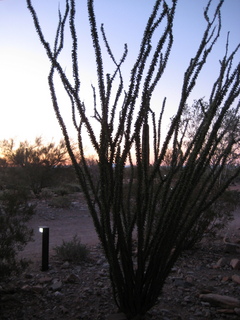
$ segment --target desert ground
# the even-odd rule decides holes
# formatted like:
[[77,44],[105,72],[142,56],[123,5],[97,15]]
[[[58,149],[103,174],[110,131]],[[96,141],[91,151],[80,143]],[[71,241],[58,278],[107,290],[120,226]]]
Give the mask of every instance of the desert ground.
[[[50,207],[47,200],[41,200],[37,202],[36,214],[34,216],[28,224],[30,228],[32,228],[34,232],[33,242],[30,242],[20,254],[21,257],[37,261],[41,259],[42,235],[39,231],[39,226],[45,226],[49,227],[49,248],[50,258],[54,251],[54,247],[62,244],[62,241],[71,241],[76,234],[80,238],[81,242],[89,246],[97,245],[99,242],[93,223],[82,193],[76,193],[72,199],[72,204],[70,208],[58,208]],[[240,206],[234,212],[234,219],[222,232],[223,234],[228,233],[229,236],[233,235],[240,238]],[[235,188],[240,188],[239,186]]]
[[[104,256],[82,193],[75,193],[72,198],[72,205],[68,208],[56,208],[49,206],[48,200],[37,200],[37,211],[29,223],[34,231],[34,241],[28,244],[21,253],[22,258],[32,259],[32,263],[27,271],[20,275],[13,277],[8,282],[0,283],[0,319],[7,320],[57,320],[126,320],[123,314],[119,314],[114,302],[108,272],[108,264]],[[240,270],[232,267],[231,262],[240,260],[240,252],[226,252],[223,237],[226,232],[231,239],[240,240],[240,207],[234,213],[234,219],[216,240],[211,242],[204,242],[198,248],[184,252],[172,270],[164,286],[163,291],[156,306],[151,309],[147,315],[146,320],[238,320],[240,315]],[[63,241],[71,241],[76,234],[82,243],[88,245],[90,252],[90,260],[78,265],[58,260],[55,254],[54,247],[60,245]],[[38,231],[40,226],[49,226],[50,244],[49,271],[41,271],[42,234]],[[226,301],[237,301],[237,306],[228,308],[221,304],[217,306],[201,299],[206,293],[216,297],[220,297]]]

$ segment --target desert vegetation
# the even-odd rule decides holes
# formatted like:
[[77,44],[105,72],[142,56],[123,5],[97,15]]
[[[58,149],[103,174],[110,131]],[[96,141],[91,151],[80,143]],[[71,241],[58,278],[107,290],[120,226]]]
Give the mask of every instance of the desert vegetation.
[[28,227],[28,221],[32,218],[35,213],[35,204],[38,199],[45,198],[49,198],[49,205],[57,207],[65,207],[70,206],[71,202],[67,195],[79,189],[76,182],[75,173],[72,167],[67,164],[67,153],[63,141],[56,145],[53,143],[45,143],[38,137],[33,144],[27,141],[21,142],[16,146],[12,138],[8,141],[4,140],[0,142],[1,161],[0,172],[0,277],[5,278],[15,273],[19,273],[27,267],[31,261],[18,258],[18,253],[23,250],[27,243],[32,240],[33,230]]
[[80,264],[84,261],[86,261],[89,255],[89,249],[85,246],[87,245],[82,244],[80,239],[75,235],[72,240],[68,241],[63,240],[61,245],[55,247],[54,249],[58,258],[62,259],[63,261],[67,261],[76,264]]
[[[126,44],[121,59],[117,61],[111,49],[103,24],[99,29],[93,0],[87,0],[89,23],[95,57],[97,86],[93,88],[93,104],[89,104],[81,99],[81,81],[85,81],[81,75],[78,62],[78,31],[75,24],[76,14],[76,4],[74,0],[66,1],[65,11],[59,14],[59,22],[56,28],[56,36],[52,48],[44,35],[38,17],[31,0],[26,0],[28,8],[32,16],[37,33],[51,64],[48,80],[54,110],[62,130],[66,148],[82,191],[85,196],[92,218],[106,257],[109,263],[109,271],[114,299],[119,309],[130,320],[144,319],[146,313],[156,302],[161,293],[166,278],[185,247],[197,241],[188,237],[197,233],[201,236],[214,220],[209,218],[212,213],[218,212],[226,190],[239,175],[240,171],[239,162],[239,98],[240,86],[239,45],[230,53],[228,49],[230,39],[227,39],[225,51],[220,59],[219,72],[205,101],[198,97],[193,105],[189,104],[189,97],[197,83],[198,77],[204,67],[213,48],[220,36],[221,26],[221,8],[224,1],[208,1],[203,15],[206,25],[196,53],[192,58],[184,74],[179,102],[174,116],[171,120],[167,131],[163,134],[162,121],[167,102],[165,98],[158,113],[154,112],[151,103],[152,96],[166,69],[173,44],[173,27],[177,0],[167,1],[156,0],[146,26],[135,62],[130,71],[127,86],[120,70],[126,58],[128,49]],[[69,108],[78,141],[78,155],[69,135],[67,124],[63,118],[55,84],[56,77],[61,81],[69,99]],[[72,71],[72,77],[68,78],[60,58],[67,34],[71,36],[72,46],[70,50]],[[84,135],[86,131],[96,155],[97,163],[93,168],[89,164],[84,147]],[[108,54],[116,70],[112,73],[107,72],[103,60],[104,48]],[[94,117],[88,117],[89,107],[93,111]],[[99,44],[101,35],[104,45]],[[126,179],[126,164],[128,175]]]
[[27,267],[30,262],[25,259],[18,259],[17,256],[18,252],[22,250],[28,242],[32,240],[33,230],[27,227],[26,223],[29,221],[35,212],[33,205],[29,204],[27,195],[23,190],[5,190],[1,192],[0,197],[0,280],[9,276],[14,273],[19,273]]
[[41,137],[36,137],[34,142],[32,144],[28,141],[20,141],[18,144],[12,139],[0,141],[0,147],[1,157],[0,161],[1,165],[0,167],[1,173],[1,188],[15,188],[19,187],[33,193],[37,197],[44,188],[61,186],[60,182],[64,183],[69,175],[69,181],[74,182],[74,173],[71,175],[71,167],[66,147],[64,141],[60,141],[58,144],[53,142],[44,142]]

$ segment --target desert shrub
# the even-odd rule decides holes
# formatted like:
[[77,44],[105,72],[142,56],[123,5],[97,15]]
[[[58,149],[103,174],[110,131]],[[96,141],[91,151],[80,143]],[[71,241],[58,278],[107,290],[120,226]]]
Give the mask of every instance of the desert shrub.
[[57,187],[53,188],[53,192],[57,195],[63,196],[66,195],[71,194],[77,192],[81,192],[81,189],[79,185],[74,183],[65,183],[67,184],[63,184]]
[[80,239],[75,235],[71,241],[65,241],[63,240],[61,245],[55,247],[54,249],[56,253],[57,256],[62,260],[71,262],[76,264],[80,264],[81,262],[86,261],[89,255],[89,251],[85,245],[81,243]]
[[53,197],[54,195],[53,191],[51,189],[47,188],[43,188],[40,193],[39,196],[40,199],[49,199]]
[[65,186],[70,194],[73,193],[77,192],[81,192],[81,186],[80,188],[79,184],[69,183],[70,184],[66,184]]
[[27,176],[22,169],[23,168],[17,167],[7,167],[5,168],[1,168],[1,183],[5,184],[4,185],[4,189],[17,189],[15,188],[22,189],[29,189],[28,177]]
[[73,167],[71,166],[60,166],[51,169],[52,171],[51,187],[54,188],[54,187],[58,188],[60,185],[64,185],[73,183],[77,183],[75,171]]
[[70,198],[66,195],[60,196],[62,195],[54,197],[50,200],[49,205],[50,206],[58,208],[70,208],[71,204],[72,203]]
[[53,190],[55,194],[60,196],[64,196],[69,194],[69,191],[67,187],[63,186],[59,186],[59,187],[53,189]]
[[230,222],[234,219],[233,214],[234,211],[240,203],[240,201],[239,192],[234,190],[227,190],[218,201],[215,202],[212,207],[213,208],[214,218],[211,222],[206,232],[211,236],[214,237],[218,231],[224,229],[228,224]]
[[18,252],[22,250],[28,242],[32,240],[33,230],[26,226],[26,222],[29,221],[35,212],[33,205],[29,205],[28,200],[26,194],[20,191],[16,190],[11,190],[5,191],[0,195],[0,277],[2,278],[21,271],[30,263],[27,261],[22,259],[18,260],[17,256]]
[[185,240],[184,245],[185,249],[190,249],[202,240],[204,236],[213,239],[217,233],[226,228],[229,223],[233,220],[233,212],[240,203],[239,196],[239,191],[227,190],[223,194],[217,201],[213,203],[211,207],[203,213],[201,217],[197,222],[194,227],[189,233]]

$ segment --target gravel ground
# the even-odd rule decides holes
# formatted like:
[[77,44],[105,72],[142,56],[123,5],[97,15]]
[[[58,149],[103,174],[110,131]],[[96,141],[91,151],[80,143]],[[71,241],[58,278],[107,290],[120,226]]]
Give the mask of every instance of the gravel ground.
[[[22,257],[31,258],[33,262],[26,272],[17,277],[13,277],[7,282],[0,283],[0,319],[7,320],[18,320],[47,319],[92,320],[123,319],[120,314],[109,319],[109,316],[118,312],[113,300],[108,275],[108,264],[103,255],[90,217],[83,199],[80,196],[80,201],[75,201],[70,209],[56,209],[49,207],[45,200],[38,203],[37,213],[29,225],[35,229],[35,241],[29,244],[21,254]],[[240,307],[227,309],[202,300],[200,295],[209,293],[239,299],[240,295],[240,284],[236,281],[240,275],[240,270],[232,267],[230,262],[234,259],[240,259],[240,252],[227,252],[221,236],[215,242],[204,241],[198,249],[184,252],[173,269],[167,280],[158,303],[148,314],[147,319],[156,320],[162,319],[166,320],[229,319],[240,319]],[[90,256],[88,261],[78,265],[60,261],[54,255],[54,246],[61,244],[62,240],[71,240],[76,233],[89,248]],[[50,269],[45,272],[40,271],[41,265],[41,235],[38,231],[39,225],[48,225],[50,229]],[[236,210],[235,215],[235,220],[230,226],[229,233],[236,242],[240,240],[240,210]]]

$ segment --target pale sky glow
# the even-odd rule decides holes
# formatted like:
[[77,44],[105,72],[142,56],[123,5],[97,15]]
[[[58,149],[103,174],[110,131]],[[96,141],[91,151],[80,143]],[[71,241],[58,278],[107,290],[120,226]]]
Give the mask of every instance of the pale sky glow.
[[[53,139],[58,141],[61,137],[61,132],[53,111],[47,81],[49,62],[36,34],[25,0],[0,0],[0,106],[1,110],[0,123],[0,140],[14,138],[31,140],[40,135],[47,140]],[[207,5],[207,0],[179,0],[174,28],[174,44],[167,71],[159,87],[154,101],[155,109],[160,105],[163,97],[167,95],[168,101],[166,119],[172,116],[177,107],[183,75],[190,59],[196,51],[205,25],[203,14],[203,8]],[[154,0],[95,0],[95,11],[99,27],[103,21],[106,32],[113,51],[118,59],[122,55],[124,43],[128,43],[129,54],[123,69],[126,87],[128,86],[129,72],[137,55],[142,33],[149,14],[154,4]],[[230,30],[230,49],[234,48],[240,41],[240,0],[225,0],[222,13],[222,35],[217,44],[202,75],[199,79],[198,88],[194,91],[192,99],[207,96],[221,59],[224,53],[227,34]],[[88,20],[86,6],[87,0],[78,0],[80,11],[77,25],[83,31],[79,33],[79,60],[82,88],[86,104],[91,94],[91,84],[96,84],[94,59],[89,32]],[[57,23],[58,7],[64,8],[64,0],[32,0],[35,6],[48,41],[53,43]],[[68,58],[71,51],[68,45],[69,53],[63,53],[62,60],[67,72],[71,70]],[[112,71],[112,67],[106,63],[106,73]],[[66,99],[62,97],[62,102]]]

